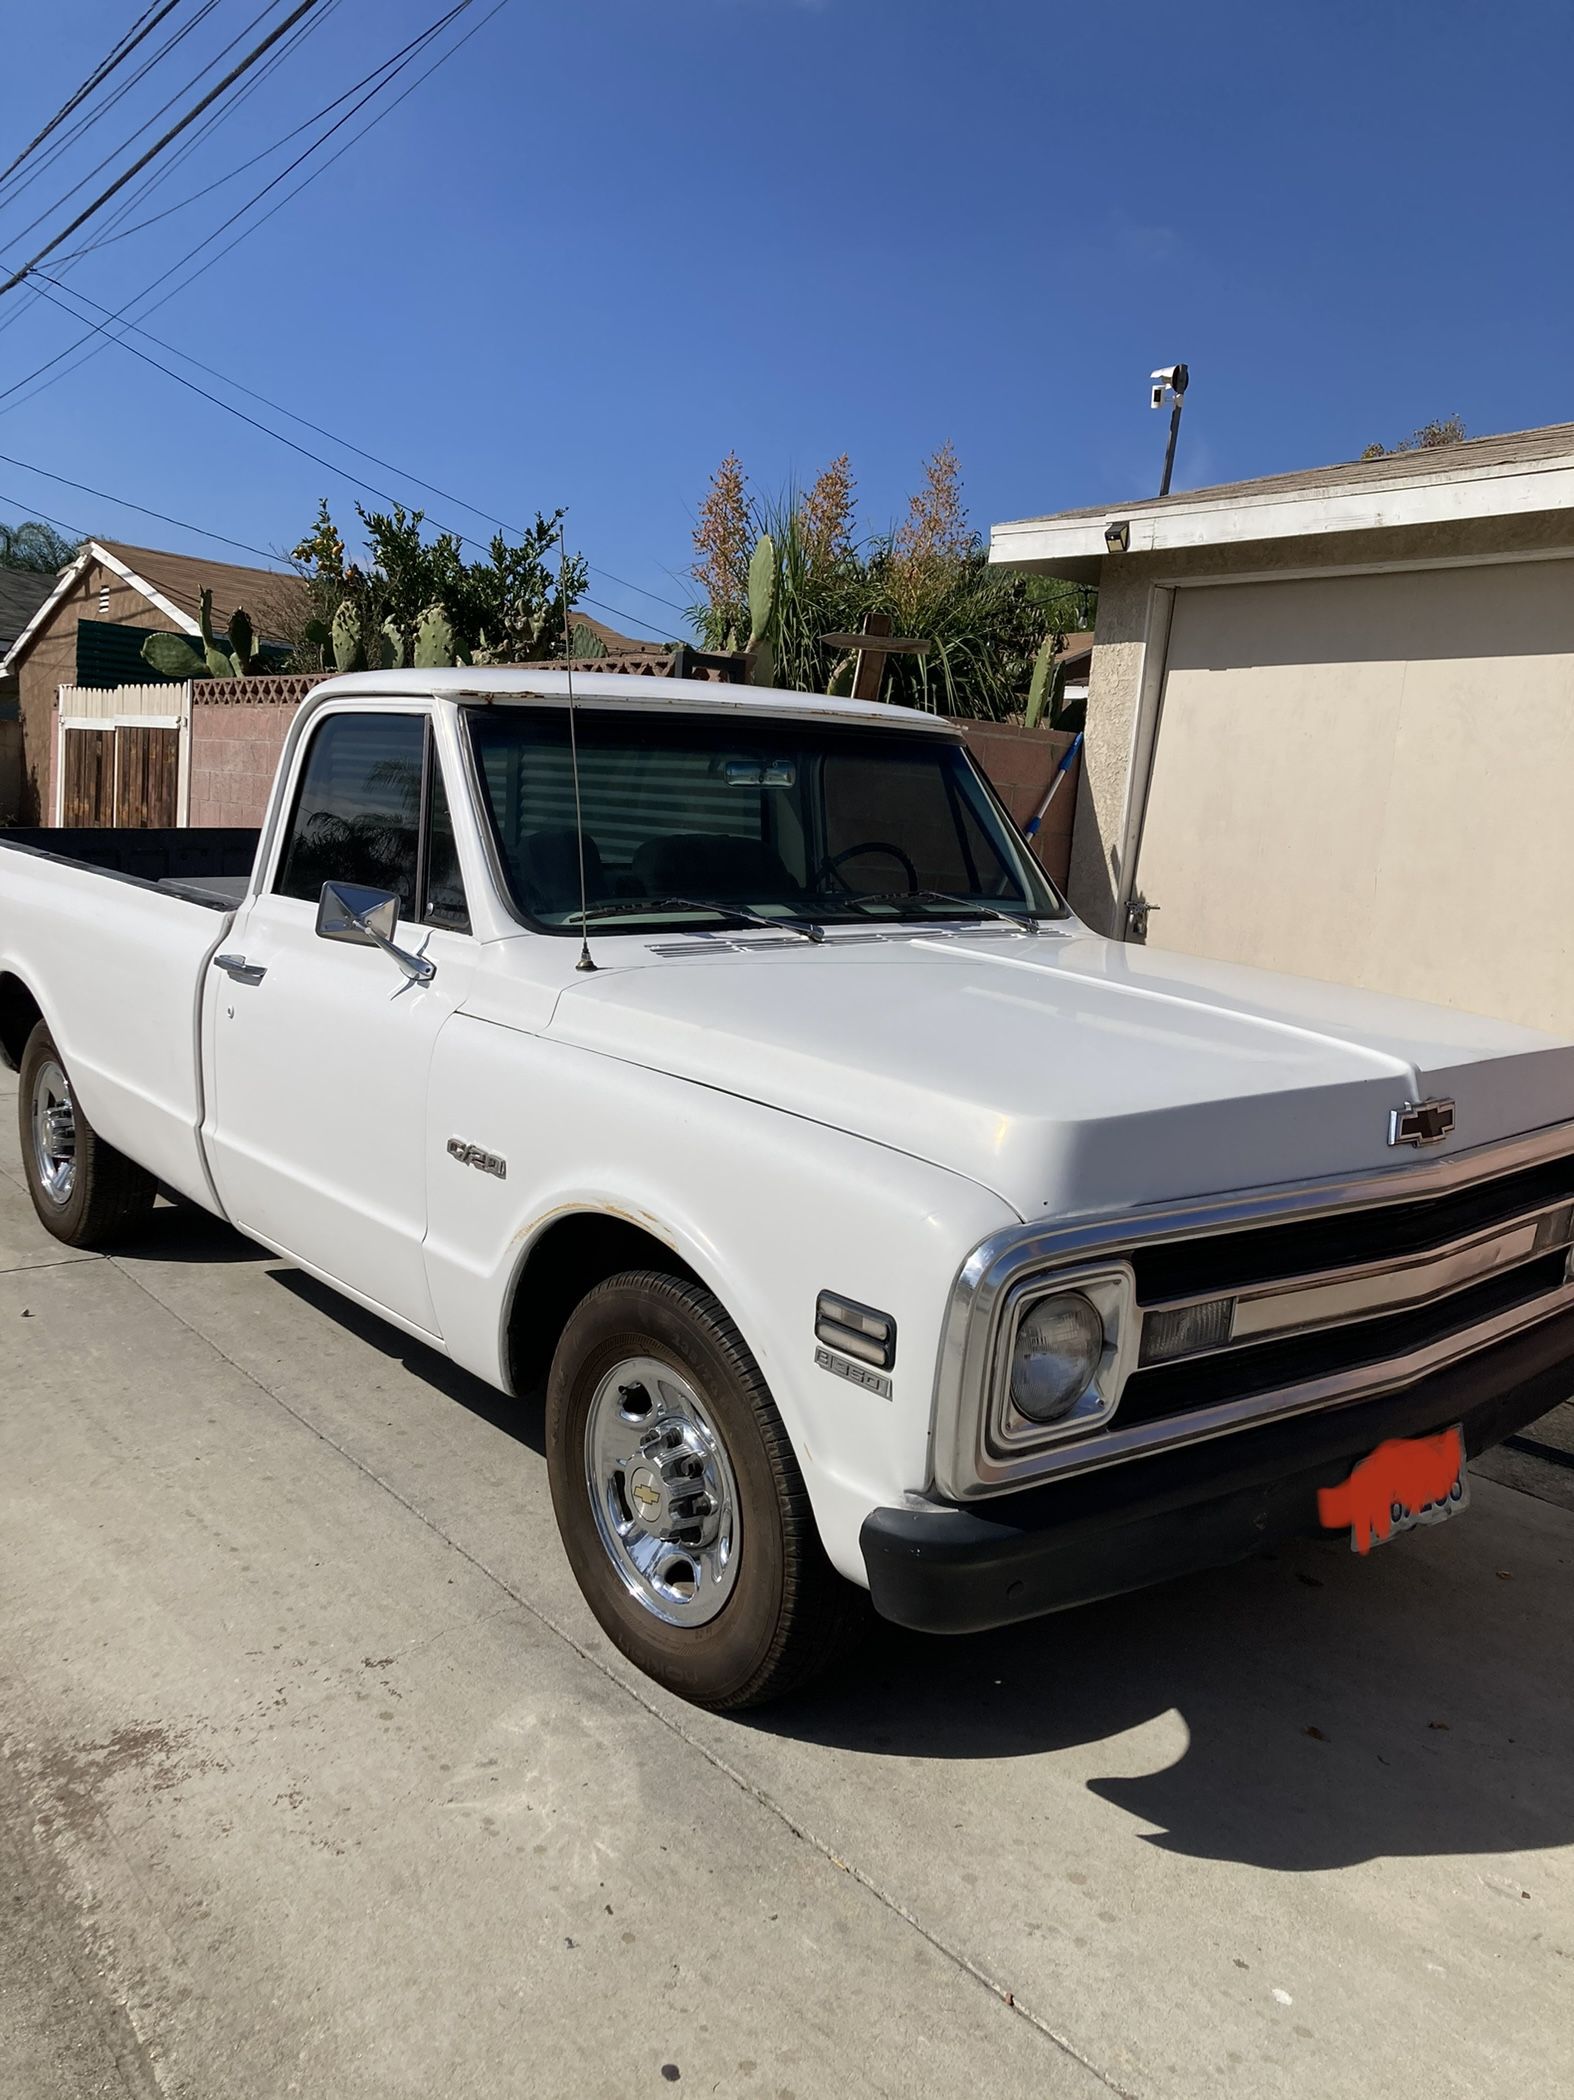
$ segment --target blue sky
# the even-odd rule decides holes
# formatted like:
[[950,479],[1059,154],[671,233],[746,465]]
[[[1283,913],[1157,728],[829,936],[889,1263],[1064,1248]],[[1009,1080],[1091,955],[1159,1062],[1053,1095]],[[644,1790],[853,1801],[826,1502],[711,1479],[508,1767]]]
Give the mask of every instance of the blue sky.
[[[223,372],[506,521],[564,502],[601,602],[664,633],[678,632],[693,513],[715,462],[732,447],[768,491],[850,452],[868,527],[898,516],[928,452],[955,443],[975,524],[1152,492],[1166,420],[1147,407],[1149,369],[1184,357],[1193,370],[1176,477],[1178,488],[1337,460],[1452,411],[1481,433],[1574,418],[1568,82],[1574,75],[1574,9],[1567,5],[1134,4],[1071,8],[1036,0],[512,0],[361,143],[147,326]],[[0,451],[266,549],[289,546],[324,492],[347,523],[357,489],[110,346],[53,387],[0,400]],[[161,209],[264,148],[428,24],[442,0],[338,0],[313,36],[148,201]],[[0,162],[11,157],[139,11],[133,0],[81,0],[72,8],[8,9]],[[290,148],[200,203],[77,263],[64,282],[113,309],[137,292],[288,159]],[[23,226],[194,70],[172,61],[53,169],[0,209],[0,253],[14,266],[70,214]],[[110,536],[224,555],[224,548],[0,463],[0,518],[47,512]],[[0,300],[0,388],[9,387],[82,330],[18,291]],[[203,60],[250,23],[262,0],[223,0],[182,46]],[[423,493],[243,399],[241,405],[397,495]],[[428,496],[431,514],[484,538],[474,514]],[[493,3],[476,0],[447,43]]]

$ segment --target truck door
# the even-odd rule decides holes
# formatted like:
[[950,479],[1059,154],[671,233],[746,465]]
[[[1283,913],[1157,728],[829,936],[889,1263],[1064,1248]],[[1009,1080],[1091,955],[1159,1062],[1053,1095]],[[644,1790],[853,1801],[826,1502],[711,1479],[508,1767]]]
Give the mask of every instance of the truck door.
[[[424,1270],[426,1094],[435,1038],[469,987],[474,948],[455,849],[448,796],[428,715],[390,702],[376,711],[324,712],[296,755],[287,823],[275,837],[263,889],[238,918],[214,966],[204,1005],[212,1080],[205,1133],[215,1181],[227,1212],[242,1228],[428,1334],[438,1331]],[[322,887],[331,880],[394,893],[400,901],[396,943],[436,964],[429,984],[412,982],[383,950],[321,938],[315,929]]]

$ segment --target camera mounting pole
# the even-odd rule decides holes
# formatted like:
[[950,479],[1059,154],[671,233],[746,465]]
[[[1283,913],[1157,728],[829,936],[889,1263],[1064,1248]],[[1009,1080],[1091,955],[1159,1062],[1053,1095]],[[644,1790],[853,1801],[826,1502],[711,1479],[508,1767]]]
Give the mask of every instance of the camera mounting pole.
[[1149,375],[1152,381],[1151,404],[1155,409],[1162,406],[1167,392],[1173,403],[1159,496],[1163,498],[1169,494],[1184,397],[1189,381],[1188,367],[1182,362],[1168,368],[1163,368]]

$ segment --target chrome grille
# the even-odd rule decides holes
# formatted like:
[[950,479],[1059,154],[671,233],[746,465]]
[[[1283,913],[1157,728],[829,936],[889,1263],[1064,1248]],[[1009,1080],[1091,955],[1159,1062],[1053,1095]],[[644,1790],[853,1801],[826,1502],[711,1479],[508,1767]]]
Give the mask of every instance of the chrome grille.
[[[934,1484],[951,1499],[1001,1492],[1035,1479],[1081,1472],[1304,1412],[1339,1406],[1406,1386],[1555,1316],[1574,1313],[1574,1125],[1564,1125],[1397,1172],[1237,1193],[1202,1205],[1001,1233],[974,1251],[954,1291],[936,1396]],[[1136,1329],[1117,1408],[1087,1434],[1049,1432],[1037,1449],[1008,1454],[994,1430],[1015,1307],[1112,1263],[1130,1277]]]

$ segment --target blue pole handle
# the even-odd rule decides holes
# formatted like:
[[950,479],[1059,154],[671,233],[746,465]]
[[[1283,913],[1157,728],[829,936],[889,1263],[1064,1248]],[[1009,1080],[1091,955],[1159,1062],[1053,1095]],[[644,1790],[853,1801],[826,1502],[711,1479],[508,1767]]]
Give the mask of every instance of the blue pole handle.
[[1030,841],[1039,829],[1065,774],[1075,759],[1083,743],[1083,731],[1079,730],[1056,766],[1048,792],[1036,813],[1025,828],[1025,837]]

